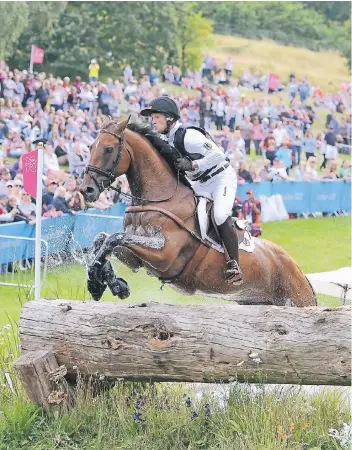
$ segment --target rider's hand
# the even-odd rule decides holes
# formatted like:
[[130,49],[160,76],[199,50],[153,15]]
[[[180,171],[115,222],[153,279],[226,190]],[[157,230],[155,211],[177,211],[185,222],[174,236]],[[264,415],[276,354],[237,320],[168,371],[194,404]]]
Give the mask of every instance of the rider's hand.
[[175,165],[176,169],[180,170],[181,171],[192,171],[193,169],[192,163],[189,159],[185,158],[180,158],[176,160]]

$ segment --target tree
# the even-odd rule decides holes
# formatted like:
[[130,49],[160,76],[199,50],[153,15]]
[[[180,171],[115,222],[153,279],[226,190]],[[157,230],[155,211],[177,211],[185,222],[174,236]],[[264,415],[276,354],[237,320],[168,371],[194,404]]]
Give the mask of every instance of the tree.
[[199,69],[201,64],[201,52],[203,47],[211,43],[210,37],[213,30],[212,23],[209,19],[203,17],[202,11],[195,12],[196,3],[192,2],[186,3],[175,3],[177,13],[179,20],[177,30],[177,37],[180,53],[182,72],[184,73],[187,68],[194,70]]
[[24,29],[28,26],[28,22],[29,10],[27,2],[0,2],[0,59],[3,59],[12,53],[15,45]]

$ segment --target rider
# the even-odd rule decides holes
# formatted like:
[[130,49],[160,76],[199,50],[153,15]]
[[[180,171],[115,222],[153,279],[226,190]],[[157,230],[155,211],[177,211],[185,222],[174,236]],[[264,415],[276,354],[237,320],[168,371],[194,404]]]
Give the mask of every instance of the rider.
[[227,279],[235,284],[239,284],[243,281],[238,263],[239,259],[238,239],[232,223],[232,209],[237,187],[237,177],[236,173],[227,160],[223,152],[215,143],[211,137],[204,129],[194,126],[182,124],[180,120],[180,109],[174,100],[166,96],[162,96],[154,99],[147,108],[142,110],[140,114],[146,117],[151,117],[154,128],[157,133],[165,135],[170,145],[161,154],[170,153],[166,157],[174,153],[172,158],[177,169],[186,172],[187,177],[190,181],[194,190],[197,195],[211,196],[214,202],[214,217],[223,243],[229,256],[226,275]]

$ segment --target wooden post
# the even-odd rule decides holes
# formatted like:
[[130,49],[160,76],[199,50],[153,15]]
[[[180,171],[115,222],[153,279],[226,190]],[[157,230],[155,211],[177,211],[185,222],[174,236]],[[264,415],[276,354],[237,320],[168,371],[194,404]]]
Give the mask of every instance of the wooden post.
[[33,402],[42,406],[47,412],[51,409],[53,405],[67,406],[69,402],[73,400],[72,390],[64,378],[67,372],[66,367],[59,365],[54,354],[48,350],[36,350],[38,351],[27,352],[17,359],[14,364],[15,369],[23,383],[28,396]]

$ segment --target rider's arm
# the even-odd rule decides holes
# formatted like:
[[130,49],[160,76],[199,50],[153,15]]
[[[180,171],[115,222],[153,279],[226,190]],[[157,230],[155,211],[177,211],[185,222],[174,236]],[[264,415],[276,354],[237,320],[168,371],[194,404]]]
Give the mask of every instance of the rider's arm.
[[184,145],[186,150],[189,154],[198,156],[196,163],[199,171],[203,171],[212,166],[215,166],[221,163],[225,162],[226,159],[224,154],[216,144],[201,133],[199,130],[190,129],[185,132]]

